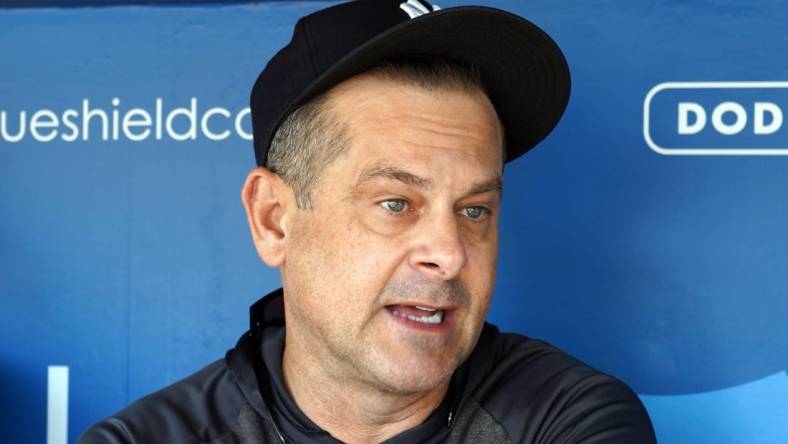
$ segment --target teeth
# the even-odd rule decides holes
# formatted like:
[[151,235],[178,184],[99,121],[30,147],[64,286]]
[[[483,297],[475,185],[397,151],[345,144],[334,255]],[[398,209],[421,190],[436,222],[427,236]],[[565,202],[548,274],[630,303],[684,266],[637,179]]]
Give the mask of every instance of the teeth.
[[424,311],[433,312],[437,311],[437,309],[425,307],[419,306],[415,306],[416,308]]
[[440,310],[430,310],[435,312],[430,316],[415,316],[395,311],[393,313],[399,316],[406,318],[413,321],[425,323],[430,324],[437,324],[442,322],[444,314],[444,312]]

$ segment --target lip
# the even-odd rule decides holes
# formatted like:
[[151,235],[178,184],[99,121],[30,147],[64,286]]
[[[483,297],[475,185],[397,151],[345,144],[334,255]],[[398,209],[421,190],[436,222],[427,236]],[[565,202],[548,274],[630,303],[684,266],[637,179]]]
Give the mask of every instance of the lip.
[[386,306],[387,307],[398,305],[407,306],[417,307],[421,307],[438,310],[442,310],[448,312],[453,310],[457,307],[450,305],[437,305],[432,303],[428,303],[417,301],[395,301],[397,302],[387,303]]
[[[446,306],[438,306],[431,304],[404,302],[400,302],[395,304],[385,305],[384,310],[393,320],[410,329],[423,332],[444,333],[448,331],[452,323],[455,308]],[[437,324],[431,324],[412,320],[394,313],[394,307],[403,305],[428,308],[443,311],[443,318],[441,322]]]

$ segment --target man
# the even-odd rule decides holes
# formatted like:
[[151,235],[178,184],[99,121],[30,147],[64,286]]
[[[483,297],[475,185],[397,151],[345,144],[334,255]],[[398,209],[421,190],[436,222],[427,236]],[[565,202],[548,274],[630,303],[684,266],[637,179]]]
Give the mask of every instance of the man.
[[262,261],[281,270],[282,288],[253,305],[251,329],[225,357],[185,380],[141,400],[86,432],[80,442],[287,442],[418,443],[423,442],[654,443],[650,421],[637,397],[623,384],[588,367],[543,342],[501,332],[484,322],[494,287],[503,163],[525,153],[551,131],[567,104],[569,73],[559,49],[540,29],[518,17],[490,8],[439,9],[421,1],[359,0],[323,10],[298,21],[292,41],[273,58],[257,80],[251,98],[257,167],[249,174],[241,193],[254,243]]

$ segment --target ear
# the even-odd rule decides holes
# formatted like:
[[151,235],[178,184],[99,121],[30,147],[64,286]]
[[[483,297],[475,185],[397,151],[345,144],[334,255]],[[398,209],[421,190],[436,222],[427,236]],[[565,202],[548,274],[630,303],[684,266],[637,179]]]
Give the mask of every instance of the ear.
[[290,189],[279,176],[267,169],[259,167],[254,169],[249,173],[241,191],[241,197],[246,213],[253,241],[260,258],[268,265],[272,267],[278,267],[284,263],[285,257],[286,222],[287,210],[292,202]]

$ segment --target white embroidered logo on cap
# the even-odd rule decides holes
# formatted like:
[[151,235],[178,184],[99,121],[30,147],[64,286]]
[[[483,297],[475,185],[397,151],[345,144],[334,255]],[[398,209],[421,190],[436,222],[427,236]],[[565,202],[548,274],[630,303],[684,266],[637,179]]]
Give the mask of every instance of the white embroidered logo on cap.
[[442,9],[436,5],[432,5],[432,12],[425,6],[417,0],[409,0],[400,4],[400,8],[408,14],[411,19],[436,11]]

